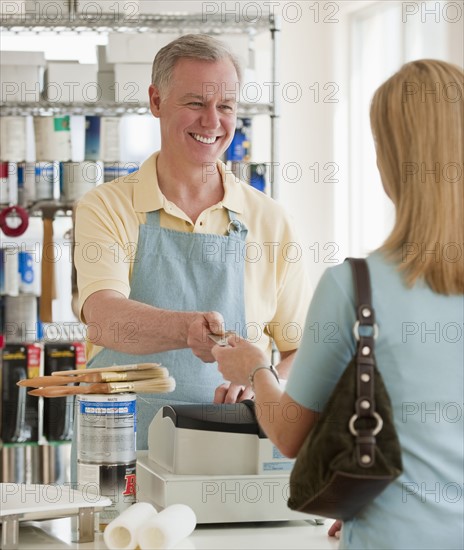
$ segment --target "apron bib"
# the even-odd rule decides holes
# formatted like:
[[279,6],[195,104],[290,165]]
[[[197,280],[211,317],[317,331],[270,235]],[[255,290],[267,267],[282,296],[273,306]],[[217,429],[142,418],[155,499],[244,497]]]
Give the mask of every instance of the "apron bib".
[[[217,311],[223,315],[226,329],[245,334],[244,276],[246,227],[228,210],[230,222],[227,236],[218,235],[180,232],[160,227],[160,210],[147,213],[146,225],[140,225],[138,242],[129,298],[163,309],[182,311]],[[149,362],[161,363],[176,380],[176,390],[167,394],[142,394],[137,396],[137,450],[147,449],[148,427],[157,411],[166,404],[187,403],[212,403],[215,389],[224,381],[215,363],[205,363],[195,356],[189,348],[144,355],[133,355],[118,352],[105,348],[89,361],[88,368],[105,367],[114,365]],[[138,338],[135,331],[133,338]]]

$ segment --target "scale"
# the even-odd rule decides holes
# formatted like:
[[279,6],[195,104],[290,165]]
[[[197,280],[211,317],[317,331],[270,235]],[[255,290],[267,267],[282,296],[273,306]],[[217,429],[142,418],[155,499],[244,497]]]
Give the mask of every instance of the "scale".
[[168,405],[159,410],[148,429],[148,450],[137,453],[137,500],[152,503],[159,510],[178,503],[189,505],[197,515],[197,523],[213,523],[308,520],[323,524],[323,518],[292,511],[287,506],[289,491],[289,477],[294,461],[282,455],[261,430],[254,414],[254,402],[248,401],[234,404],[220,404]]

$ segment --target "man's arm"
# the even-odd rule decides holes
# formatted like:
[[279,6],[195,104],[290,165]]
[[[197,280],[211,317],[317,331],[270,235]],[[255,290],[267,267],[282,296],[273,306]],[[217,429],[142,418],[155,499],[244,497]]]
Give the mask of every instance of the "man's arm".
[[149,354],[190,347],[195,355],[206,362],[215,361],[210,352],[214,344],[207,336],[209,332],[223,334],[224,320],[218,312],[188,312],[164,310],[143,303],[128,299],[117,291],[103,290],[94,293],[88,297],[83,306],[83,315],[88,326],[88,338],[93,344],[129,354]]

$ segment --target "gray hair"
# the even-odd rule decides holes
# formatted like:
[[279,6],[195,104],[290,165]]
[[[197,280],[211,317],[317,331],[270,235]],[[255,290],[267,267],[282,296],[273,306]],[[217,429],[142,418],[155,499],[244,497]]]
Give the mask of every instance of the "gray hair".
[[203,60],[212,62],[224,59],[229,59],[235,67],[239,82],[242,76],[240,64],[237,58],[229,49],[227,45],[213,37],[205,34],[187,34],[171,42],[160,50],[156,55],[153,63],[152,76],[152,83],[162,92],[168,90],[169,85],[176,62],[182,58],[187,58]]

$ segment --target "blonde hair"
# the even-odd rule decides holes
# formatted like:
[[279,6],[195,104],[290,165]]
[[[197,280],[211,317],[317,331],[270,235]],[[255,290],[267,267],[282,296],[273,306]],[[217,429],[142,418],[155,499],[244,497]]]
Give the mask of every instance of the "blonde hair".
[[442,294],[464,294],[464,191],[463,181],[464,159],[464,73],[462,68],[439,60],[419,60],[404,65],[400,70],[378,88],[373,97],[370,113],[372,130],[377,149],[377,161],[384,189],[395,205],[396,217],[394,228],[380,250],[397,263],[409,287],[419,279],[423,279],[436,292]]

